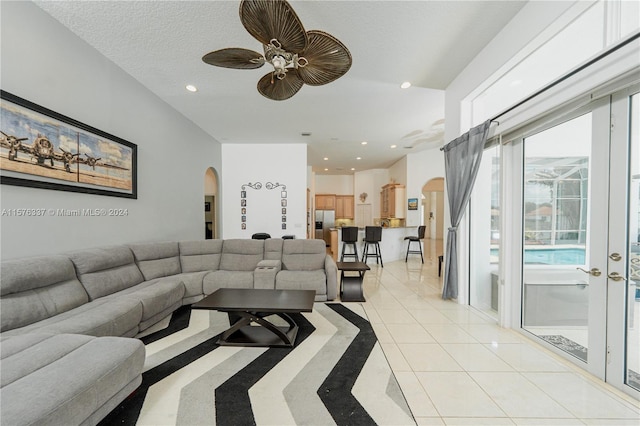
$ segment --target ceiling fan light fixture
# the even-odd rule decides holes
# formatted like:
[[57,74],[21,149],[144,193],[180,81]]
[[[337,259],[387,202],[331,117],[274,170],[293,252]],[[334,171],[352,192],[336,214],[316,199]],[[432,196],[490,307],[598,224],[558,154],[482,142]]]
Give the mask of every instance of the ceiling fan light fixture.
[[284,70],[287,64],[287,62],[284,57],[277,55],[272,58],[271,62],[275,69],[278,70]]
[[275,69],[261,78],[256,89],[264,96],[270,99],[279,101],[288,99],[297,93],[304,84],[315,86],[327,84],[344,75],[351,68],[352,60],[350,52],[339,40],[327,33],[317,30],[306,31],[294,10],[286,0],[240,0],[240,21],[250,35],[261,43],[264,50],[264,54],[241,48],[229,48],[217,50],[204,55],[202,59],[207,64],[226,68],[245,69],[256,69],[269,62]]

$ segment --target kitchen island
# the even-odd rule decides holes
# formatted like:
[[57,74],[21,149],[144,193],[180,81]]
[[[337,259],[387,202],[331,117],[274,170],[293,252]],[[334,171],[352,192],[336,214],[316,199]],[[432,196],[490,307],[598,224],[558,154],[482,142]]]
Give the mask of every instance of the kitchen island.
[[[406,255],[407,241],[403,240],[407,236],[417,235],[417,226],[408,226],[406,227],[382,227],[382,238],[379,244],[383,262],[389,262],[404,259]],[[341,227],[336,228],[331,228],[331,252],[334,260],[339,261],[342,251]],[[357,246],[359,258],[362,259],[364,246],[365,228],[359,228]],[[351,253],[349,247],[347,253]]]

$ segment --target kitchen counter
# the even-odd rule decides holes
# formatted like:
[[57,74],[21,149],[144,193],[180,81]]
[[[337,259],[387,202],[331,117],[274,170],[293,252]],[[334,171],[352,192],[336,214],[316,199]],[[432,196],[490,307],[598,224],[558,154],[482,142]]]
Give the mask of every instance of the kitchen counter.
[[[406,255],[406,250],[407,242],[403,239],[407,236],[417,235],[417,226],[406,226],[404,227],[394,227],[382,228],[382,238],[379,244],[383,262],[389,262],[404,259]],[[331,249],[334,259],[339,260],[342,252],[341,228],[331,228],[332,236],[336,235],[332,240]],[[362,258],[364,246],[365,228],[359,228],[357,247],[359,257]],[[375,261],[370,258],[369,262]]]

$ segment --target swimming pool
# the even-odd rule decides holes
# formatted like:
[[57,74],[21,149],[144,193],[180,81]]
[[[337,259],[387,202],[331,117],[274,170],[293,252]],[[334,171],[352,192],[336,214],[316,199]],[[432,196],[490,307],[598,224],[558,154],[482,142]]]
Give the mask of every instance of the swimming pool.
[[[524,254],[524,264],[555,265],[585,265],[585,248],[565,247],[557,247],[539,248],[526,248]],[[491,249],[491,256],[498,256],[498,249]]]

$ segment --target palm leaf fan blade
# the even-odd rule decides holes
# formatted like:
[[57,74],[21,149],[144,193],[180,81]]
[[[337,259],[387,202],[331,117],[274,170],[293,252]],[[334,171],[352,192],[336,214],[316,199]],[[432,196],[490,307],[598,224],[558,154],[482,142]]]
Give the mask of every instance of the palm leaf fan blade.
[[296,53],[302,52],[308,44],[307,34],[299,18],[291,6],[284,0],[242,0],[240,7],[240,19],[244,27],[250,34],[264,45],[268,45],[273,39],[277,40],[285,51]]
[[322,31],[314,30],[307,32],[309,43],[302,55],[309,62],[306,66],[298,69],[300,76],[306,84],[318,86],[329,83],[337,79],[343,75],[350,69],[352,62],[351,54],[344,44],[331,35]]
[[274,73],[268,73],[259,80],[257,87],[258,91],[264,96],[273,100],[285,100],[290,98],[298,92],[304,83],[295,69],[290,69],[287,73],[286,77],[281,80],[274,76]]
[[211,52],[205,55],[202,59],[205,63],[216,66],[237,69],[255,69],[261,67],[264,63],[264,58],[262,54],[248,49],[238,48],[227,48]]

